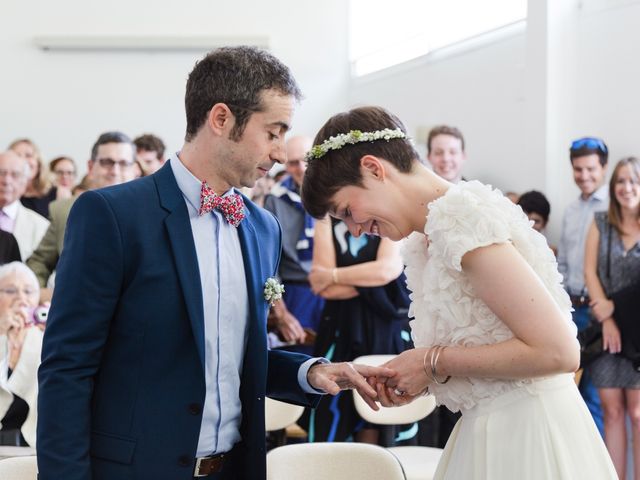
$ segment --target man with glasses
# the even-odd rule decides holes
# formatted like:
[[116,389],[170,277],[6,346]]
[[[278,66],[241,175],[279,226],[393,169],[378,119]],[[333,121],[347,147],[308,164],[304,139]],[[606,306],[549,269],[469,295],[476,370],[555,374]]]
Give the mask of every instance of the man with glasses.
[[[580,196],[567,207],[564,213],[561,238],[558,247],[558,268],[564,279],[564,284],[570,296],[574,310],[573,319],[579,330],[584,330],[590,323],[589,298],[584,279],[584,267],[585,245],[588,229],[594,219],[594,212],[607,210],[608,206],[608,197],[607,186],[605,182],[609,149],[601,139],[594,137],[583,137],[572,142],[570,149],[570,156],[574,181],[580,190]],[[592,383],[587,369],[583,373],[580,383],[580,391],[589,409],[600,432],[604,435],[602,412],[597,390]]]
[[[135,146],[127,135],[120,132],[115,131],[103,133],[93,145],[90,159],[87,164],[90,178],[93,188],[100,188],[123,183],[131,179],[131,171],[135,156]],[[51,223],[38,247],[28,259],[26,263],[35,272],[41,286],[41,301],[49,301],[52,293],[50,288],[46,288],[48,281],[55,269],[62,250],[66,225],[70,210],[77,197],[75,196],[71,198],[54,201],[49,205]]]
[[21,259],[26,259],[38,245],[45,234],[49,225],[49,221],[37,213],[23,206],[20,202],[20,198],[26,190],[28,175],[30,167],[26,159],[11,151],[0,153],[0,229],[12,234],[15,238],[20,249]]

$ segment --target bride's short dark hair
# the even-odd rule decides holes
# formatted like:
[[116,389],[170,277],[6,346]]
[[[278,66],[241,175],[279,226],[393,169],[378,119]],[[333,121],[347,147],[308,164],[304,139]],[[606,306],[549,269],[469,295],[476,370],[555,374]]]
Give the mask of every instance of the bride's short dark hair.
[[[414,161],[419,161],[419,155],[408,138],[402,139],[396,138],[388,141],[383,139],[374,141],[346,145],[336,150],[330,150],[319,158],[312,158],[308,163],[301,190],[302,201],[307,212],[315,218],[323,218],[331,208],[331,199],[338,190],[347,186],[362,186],[362,176],[360,168],[360,159],[366,155],[372,155],[387,160],[401,172],[407,173],[411,170]],[[364,132],[373,132],[386,129],[399,129],[406,134],[406,128],[398,118],[382,107],[368,106],[353,109],[335,115],[328,120],[316,135],[313,145],[319,145],[331,137],[357,130]]]

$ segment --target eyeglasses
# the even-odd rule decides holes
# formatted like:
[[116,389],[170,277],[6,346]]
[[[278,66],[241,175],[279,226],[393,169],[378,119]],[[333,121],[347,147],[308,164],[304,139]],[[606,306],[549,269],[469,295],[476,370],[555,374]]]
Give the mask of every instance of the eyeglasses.
[[134,162],[133,161],[129,162],[122,160],[116,161],[110,158],[101,158],[97,160],[100,165],[105,168],[110,168],[108,169],[114,168],[115,165],[117,165],[121,168],[127,168],[132,166]]
[[572,142],[570,149],[571,151],[578,150],[584,148],[598,150],[604,154],[608,154],[608,149],[602,140],[594,137],[583,137]]
[[6,287],[4,288],[0,288],[0,292],[6,295],[15,297],[19,295],[20,291],[26,296],[29,297],[37,294],[38,292],[37,290],[30,288],[19,289],[15,287]]
[[0,169],[0,177],[4,177],[9,176],[14,180],[18,180],[24,177],[25,176],[24,172],[18,171],[11,171],[4,169]]
[[77,174],[76,173],[75,171],[59,170],[54,170],[53,174],[54,173],[57,176],[66,176],[73,177]]

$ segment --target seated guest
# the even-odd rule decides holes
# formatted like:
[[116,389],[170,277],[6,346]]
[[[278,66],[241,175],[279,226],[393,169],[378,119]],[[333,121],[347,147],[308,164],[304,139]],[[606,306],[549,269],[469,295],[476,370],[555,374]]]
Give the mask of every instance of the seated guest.
[[20,198],[25,192],[30,169],[26,159],[10,150],[0,154],[0,229],[13,234],[17,241],[22,259],[28,258],[37,246],[44,235],[49,225],[49,220],[32,210],[27,208],[20,203]]
[[1,420],[0,445],[35,446],[37,387],[37,370],[39,365],[45,317],[39,316],[36,321],[38,310],[39,286],[34,273],[25,265],[19,262],[13,262],[0,267],[0,416]]
[[280,182],[275,184],[265,199],[264,208],[271,212],[279,220],[282,230],[282,255],[279,267],[279,276],[285,287],[283,298],[273,304],[272,315],[281,338],[289,344],[298,345],[288,349],[309,354],[313,353],[313,338],[317,331],[325,300],[312,292],[308,277],[311,269],[315,220],[303,208],[300,197],[300,189],[306,168],[305,153],[312,148],[312,139],[304,136],[296,136],[288,139],[286,146],[287,159],[285,163],[285,178]]
[[52,160],[49,164],[49,169],[53,177],[52,182],[59,192],[61,192],[63,188],[68,193],[67,197],[71,197],[71,192],[76,182],[77,170],[74,160],[66,156],[61,156]]
[[21,261],[20,250],[17,242],[15,238],[11,233],[0,230],[0,266],[14,261]]
[[[543,234],[549,219],[550,211],[550,204],[544,194],[536,190],[532,190],[521,195],[517,203],[528,217],[533,223],[532,227],[537,231]],[[557,248],[550,246],[555,255],[557,252]]]
[[529,219],[534,222],[532,226],[537,231],[542,233],[546,226],[547,225],[550,213],[550,205],[546,197],[540,191],[532,190],[521,195],[517,203],[522,209]]
[[165,144],[160,138],[152,134],[144,134],[134,139],[133,141],[136,147],[136,160],[139,162],[142,172],[139,176],[150,175],[154,173],[164,165],[165,161],[164,152],[165,154]]
[[433,170],[436,174],[450,182],[455,183],[465,179],[462,175],[462,171],[466,158],[464,138],[460,130],[453,126],[441,125],[431,129],[428,135],[427,144],[427,159]]
[[27,160],[30,170],[25,191],[20,200],[24,206],[38,213],[47,219],[49,216],[49,204],[53,201],[59,198],[65,198],[70,196],[70,191],[66,189],[53,186],[50,181],[48,172],[44,167],[41,155],[36,145],[29,139],[24,138],[14,141],[8,148]]
[[[90,159],[87,164],[88,170],[89,188],[100,188],[122,183],[131,179],[134,162],[135,148],[129,137],[119,131],[102,133],[92,148]],[[43,288],[41,300],[45,301],[51,299],[51,290],[46,288],[51,275],[55,270],[63,245],[65,229],[70,210],[77,197],[59,200],[51,203],[51,224],[37,247],[26,263],[35,273]]]

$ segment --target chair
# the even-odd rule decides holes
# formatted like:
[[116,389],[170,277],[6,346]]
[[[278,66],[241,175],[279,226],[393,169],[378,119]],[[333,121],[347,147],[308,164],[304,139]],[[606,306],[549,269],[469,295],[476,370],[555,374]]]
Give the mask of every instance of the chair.
[[23,456],[21,457],[17,457],[7,458],[0,460],[0,479],[5,480],[37,480],[37,463],[36,456]]
[[320,442],[288,445],[271,450],[267,455],[267,480],[407,480],[402,468],[397,458],[388,450],[375,445],[360,443]]
[[[364,401],[354,389],[353,394],[355,407],[359,415],[368,422],[381,425],[391,425],[406,424],[416,422],[429,415],[436,408],[436,402],[432,395],[418,398],[409,404],[397,407],[380,407],[379,411],[372,410]],[[415,446],[401,446],[388,448],[396,456],[402,465],[408,480],[432,480],[443,450],[438,448]],[[392,359],[395,355],[370,355],[356,358],[353,363],[378,366]]]
[[283,402],[271,399],[267,397],[265,405],[265,427],[267,432],[274,432],[276,446],[283,446],[286,442],[286,428],[294,424],[300,418],[304,411],[304,407]]
[[35,456],[36,452],[35,448],[26,446],[18,446],[0,445],[0,460],[5,458],[9,458],[23,456]]

